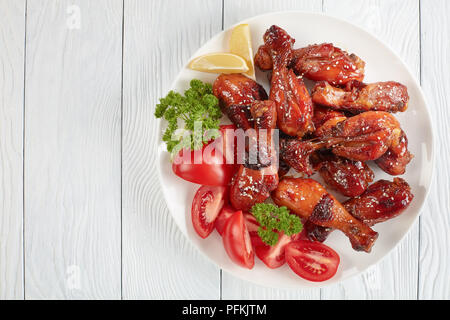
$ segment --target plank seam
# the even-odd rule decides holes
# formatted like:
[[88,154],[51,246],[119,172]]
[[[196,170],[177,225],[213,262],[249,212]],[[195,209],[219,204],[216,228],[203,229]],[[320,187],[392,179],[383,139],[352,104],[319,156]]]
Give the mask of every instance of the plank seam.
[[120,130],[121,132],[120,149],[120,259],[121,263],[120,276],[120,296],[123,301],[123,85],[124,47],[124,8],[125,0],[122,0],[122,37],[121,41],[122,41],[121,45],[122,49],[121,56],[121,112]]
[[23,127],[22,148],[22,252],[22,262],[23,294],[23,300],[26,300],[25,287],[26,289],[25,282],[25,234],[25,135],[26,129],[25,131],[26,107],[26,65],[27,57],[26,59],[27,29],[27,0],[25,0],[24,25],[24,59],[23,82],[23,119],[22,123]]

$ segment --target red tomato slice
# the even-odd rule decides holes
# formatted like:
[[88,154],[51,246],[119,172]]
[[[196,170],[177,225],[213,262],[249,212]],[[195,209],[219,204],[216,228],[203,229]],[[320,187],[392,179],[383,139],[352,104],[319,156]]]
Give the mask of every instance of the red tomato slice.
[[262,260],[264,264],[270,268],[274,269],[284,265],[285,261],[285,248],[293,239],[282,232],[280,232],[278,242],[273,247],[261,241],[261,244],[255,246],[255,252],[258,258]]
[[230,206],[229,205],[225,205],[221,210],[215,222],[215,227],[219,234],[222,235],[225,227],[225,225],[229,217],[231,217],[234,212],[236,212],[236,210]]
[[336,274],[340,261],[339,255],[331,248],[319,242],[316,242],[301,240],[290,242],[285,248],[285,252],[286,260],[291,269],[298,275],[303,278],[310,281],[319,282],[327,280],[334,276]]
[[[175,157],[172,164],[172,169],[175,174],[181,178],[188,181],[199,184],[213,186],[224,186],[228,184],[236,170],[237,166],[235,162],[232,164],[228,164],[223,154],[234,153],[230,139],[225,138],[222,136],[206,145],[200,150],[195,151],[182,149]],[[211,152],[212,143],[223,143],[223,148],[221,153],[218,149]],[[221,126],[220,130],[223,136],[226,129],[233,129],[233,126]]]
[[241,266],[250,269],[252,269],[254,265],[254,253],[249,234],[242,211],[237,211],[227,221],[222,237],[225,250],[232,261]]
[[200,237],[205,238],[213,231],[216,219],[224,203],[224,197],[226,190],[226,188],[222,186],[201,186],[196,193],[193,200],[191,211],[191,216],[194,229]]

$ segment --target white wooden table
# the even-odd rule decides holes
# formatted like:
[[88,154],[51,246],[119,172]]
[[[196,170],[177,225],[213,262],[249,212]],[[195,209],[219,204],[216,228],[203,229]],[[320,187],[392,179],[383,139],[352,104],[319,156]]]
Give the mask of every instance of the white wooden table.
[[[289,0],[189,0],[0,0],[0,298],[5,299],[179,299],[450,299],[450,175],[449,112],[450,85],[450,1],[444,0]],[[324,289],[298,290],[281,290],[264,288],[234,278],[203,258],[178,230],[168,212],[158,183],[155,160],[157,130],[153,113],[157,99],[166,93],[173,78],[194,51],[216,33],[245,18],[267,12],[293,9],[327,13],[350,21],[372,32],[392,47],[404,60],[420,81],[426,94],[436,130],[436,173],[429,198],[418,222],[394,252],[363,275]]]

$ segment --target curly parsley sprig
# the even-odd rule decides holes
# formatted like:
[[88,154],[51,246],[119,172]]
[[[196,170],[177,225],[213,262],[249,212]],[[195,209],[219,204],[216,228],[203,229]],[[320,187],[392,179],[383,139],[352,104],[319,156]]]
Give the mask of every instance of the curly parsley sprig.
[[281,231],[290,236],[298,233],[302,231],[303,226],[299,217],[290,213],[286,206],[278,207],[276,205],[265,203],[257,203],[251,208],[251,212],[259,223],[258,234],[263,242],[272,246],[278,242],[278,232]]
[[[218,130],[222,114],[220,109],[218,100],[212,93],[212,86],[197,79],[190,80],[190,88],[184,92],[184,96],[171,90],[166,97],[160,99],[160,103],[156,105],[156,109],[154,114],[156,118],[163,118],[169,122],[162,139],[166,142],[168,151],[173,155],[183,148],[194,150],[202,148],[204,144],[217,134],[211,133],[212,130]],[[194,129],[196,129],[196,123],[200,123],[201,127],[201,134],[194,134]],[[184,122],[184,128],[178,132],[180,122]]]

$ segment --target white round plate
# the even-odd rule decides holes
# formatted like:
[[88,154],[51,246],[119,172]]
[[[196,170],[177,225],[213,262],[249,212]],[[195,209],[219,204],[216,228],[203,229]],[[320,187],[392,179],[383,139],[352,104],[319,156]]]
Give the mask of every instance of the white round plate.
[[[316,43],[331,42],[336,46],[357,55],[366,62],[364,82],[370,82],[394,80],[407,85],[410,98],[408,111],[396,115],[408,137],[410,151],[414,154],[414,158],[407,168],[407,172],[402,176],[411,186],[414,198],[410,206],[398,217],[373,227],[380,234],[370,254],[353,250],[347,237],[338,231],[333,232],[325,243],[336,251],[340,255],[341,261],[337,274],[329,280],[321,283],[310,282],[302,279],[292,272],[287,265],[277,269],[269,269],[255,257],[255,267],[250,271],[234,264],[228,257],[223,247],[221,238],[217,232],[213,232],[207,239],[201,239],[192,228],[190,209],[193,197],[199,186],[182,180],[173,174],[165,144],[161,141],[158,147],[160,182],[169,210],[180,229],[198,249],[221,268],[235,276],[261,285],[280,288],[320,287],[333,284],[360,273],[370,266],[375,264],[395,247],[407,233],[417,218],[427,195],[432,177],[433,161],[433,145],[431,121],[420,86],[401,59],[388,47],[369,33],[347,22],[326,15],[292,11],[266,14],[239,22],[250,24],[254,53],[263,42],[262,35],[273,24],[283,27],[295,40],[295,49]],[[182,92],[189,87],[189,81],[194,78],[212,83],[218,75],[189,70],[185,66],[180,72],[171,89]],[[228,40],[231,28],[215,36],[200,48],[191,58],[207,53],[228,51]],[[388,179],[392,181],[392,177],[373,166],[375,173],[375,181],[379,179]],[[269,84],[265,73],[257,71],[257,81],[269,89]],[[160,123],[160,136],[165,125]]]

